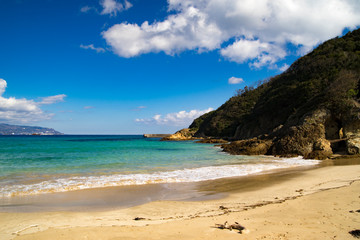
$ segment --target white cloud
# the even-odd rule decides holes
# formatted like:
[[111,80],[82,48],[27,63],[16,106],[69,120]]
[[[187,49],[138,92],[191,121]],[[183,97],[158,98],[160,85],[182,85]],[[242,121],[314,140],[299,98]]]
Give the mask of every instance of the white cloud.
[[87,6],[83,6],[85,7],[81,7],[80,11],[84,13],[86,13],[92,10],[93,10],[97,11],[98,10],[93,7]]
[[287,55],[286,45],[290,43],[297,47],[300,53],[304,53],[323,41],[341,34],[345,27],[353,29],[360,25],[360,5],[358,0],[241,0],[168,0],[170,13],[165,20],[150,24],[146,21],[140,25],[128,23],[122,23],[114,25],[102,33],[107,42],[120,57],[132,57],[142,54],[162,51],[170,55],[187,50],[206,51],[211,51],[215,49],[220,49],[220,54],[226,59],[240,63],[249,62],[251,66],[257,68],[265,66],[274,67],[275,63]]
[[103,10],[101,12],[102,15],[108,14],[112,16],[116,16],[118,12],[123,12],[121,11],[127,10],[132,7],[132,4],[126,0],[125,0],[123,4],[118,2],[114,0],[100,0],[100,4],[103,8]]
[[220,47],[222,36],[221,32],[216,25],[209,22],[207,16],[196,8],[190,7],[180,14],[176,15],[170,15],[164,22],[156,22],[152,24],[145,22],[141,25],[124,23],[114,25],[106,31],[102,33],[108,44],[112,46],[113,50],[120,56],[127,58],[150,52],[158,52],[163,51],[167,54],[172,55],[179,52],[190,49],[194,49],[199,51],[208,50],[212,50]]
[[285,57],[286,53],[282,48],[273,44],[267,43],[262,43],[258,40],[251,40],[241,39],[228,46],[225,48],[221,49],[220,53],[223,56],[234,62],[242,63],[250,60],[251,61],[250,65],[256,68],[260,68],[266,65],[273,65],[276,61]]
[[279,70],[283,72],[287,70],[290,66],[288,64],[284,63],[282,67],[279,68]]
[[42,99],[41,102],[36,103],[40,105],[45,104],[43,105],[53,104],[59,102],[64,102],[64,98],[67,96],[64,94],[60,94],[58,95],[46,97],[40,98]]
[[94,47],[94,45],[92,44],[88,45],[84,45],[82,44],[81,43],[80,48],[86,49],[90,49],[96,51],[97,53],[104,52],[105,52],[105,49],[104,49],[100,47]]
[[3,79],[0,78],[0,98],[5,91],[7,86],[7,82]]
[[190,125],[193,120],[200,116],[213,110],[215,110],[212,108],[207,108],[209,109],[201,110],[192,110],[188,112],[184,111],[181,111],[176,113],[172,113],[166,114],[163,118],[162,115],[158,114],[153,117],[149,119],[135,119],[136,122],[144,123],[149,124],[168,125],[175,126],[185,126]]
[[232,77],[228,79],[228,83],[231,84],[239,84],[244,82],[245,81],[241,78]]
[[82,108],[87,109],[92,109],[96,107],[92,106],[85,106]]
[[46,120],[50,119],[55,115],[52,113],[47,113],[42,110],[39,106],[43,104],[51,104],[56,102],[63,101],[65,95],[64,94],[48,97],[42,98],[42,102],[35,102],[34,100],[30,100],[22,98],[23,99],[17,99],[13,97],[7,98],[2,96],[5,91],[7,84],[4,79],[0,79],[0,121],[12,123],[25,123]]

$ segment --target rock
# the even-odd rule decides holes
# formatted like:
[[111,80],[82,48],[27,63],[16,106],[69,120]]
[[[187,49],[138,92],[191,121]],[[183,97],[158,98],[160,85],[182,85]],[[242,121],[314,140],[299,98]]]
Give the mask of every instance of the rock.
[[220,143],[221,144],[227,143],[229,142],[223,139],[215,139],[212,138],[208,139],[203,139],[195,142],[198,143],[205,143],[216,144]]
[[307,159],[317,159],[319,160],[326,159],[332,156],[333,152],[332,151],[331,144],[328,140],[320,138],[314,143],[313,147],[313,151],[308,154],[304,156]]
[[162,138],[161,140],[164,141],[180,141],[191,140],[198,139],[200,138],[195,138],[193,137],[196,131],[196,130],[188,128],[186,128],[178,131],[174,134],[171,135],[167,137]]
[[346,141],[346,152],[351,155],[353,155],[360,154],[360,138],[353,138]]
[[330,112],[325,109],[319,109],[303,117],[299,125],[286,128],[281,136],[278,136],[275,141],[274,146],[272,149],[272,154],[286,157],[290,157],[300,155],[306,158],[317,159],[326,159],[332,155],[332,151],[330,142],[326,138],[326,132],[325,123],[331,116]]
[[328,140],[321,138],[319,139],[314,143],[313,150],[318,150],[322,151],[329,152],[332,154],[331,144]]
[[234,155],[263,155],[267,154],[272,145],[272,140],[263,140],[256,138],[251,138],[253,139],[235,141],[230,143],[231,144],[224,144],[221,146],[225,152],[227,152]]
[[343,129],[344,136],[348,139],[346,142],[346,152],[351,155],[360,154],[360,120],[358,119],[354,120],[353,120],[346,123]]
[[316,150],[317,151],[312,151],[312,152],[304,156],[305,159],[311,159],[322,160],[330,158],[333,155],[331,154],[326,154],[325,152]]

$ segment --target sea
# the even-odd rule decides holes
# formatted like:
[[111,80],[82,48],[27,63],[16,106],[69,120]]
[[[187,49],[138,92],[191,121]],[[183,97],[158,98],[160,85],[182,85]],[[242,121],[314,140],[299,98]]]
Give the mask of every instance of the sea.
[[305,160],[300,157],[294,158],[279,158],[268,156],[236,156],[227,154],[212,144],[202,144],[191,141],[162,141],[158,138],[145,138],[141,135],[61,135],[57,136],[0,136],[0,199],[10,199],[14,197],[39,195],[111,187],[172,183],[188,183],[259,174],[278,169],[317,165],[320,161],[312,160]]

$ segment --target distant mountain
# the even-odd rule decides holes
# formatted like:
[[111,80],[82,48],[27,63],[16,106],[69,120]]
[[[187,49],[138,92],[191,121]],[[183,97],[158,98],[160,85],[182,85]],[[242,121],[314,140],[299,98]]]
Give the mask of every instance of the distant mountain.
[[61,133],[51,128],[47,128],[35,126],[22,126],[0,123],[0,135],[61,135],[64,133]]
[[360,28],[343,36],[332,39],[322,44],[313,51],[293,63],[288,70],[281,74],[261,83],[254,87],[246,87],[216,110],[208,113],[198,118],[189,126],[195,137],[225,138],[236,141],[229,145],[223,146],[224,150],[236,154],[266,154],[286,156],[302,155],[308,158],[318,158],[322,159],[328,157],[334,152],[346,152],[350,154],[360,154]]

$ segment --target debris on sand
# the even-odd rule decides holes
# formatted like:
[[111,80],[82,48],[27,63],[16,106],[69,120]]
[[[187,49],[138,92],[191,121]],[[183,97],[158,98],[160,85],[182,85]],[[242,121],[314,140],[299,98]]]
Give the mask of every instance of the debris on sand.
[[358,229],[350,231],[349,232],[353,237],[360,238],[360,230]]
[[228,224],[227,220],[224,224],[215,224],[215,227],[221,229],[227,229],[231,231],[234,229],[239,231],[240,235],[242,232],[245,228],[245,227],[241,225],[237,222],[236,222],[233,224]]

